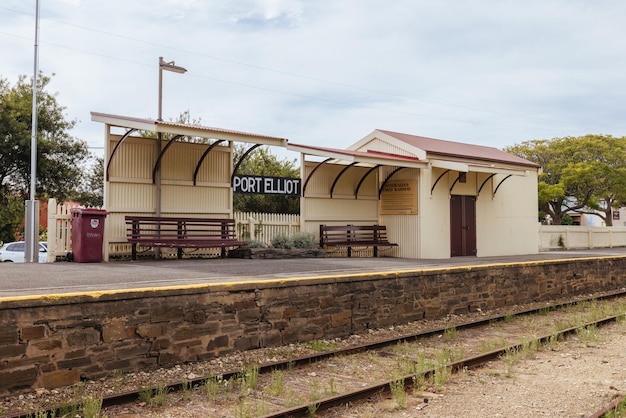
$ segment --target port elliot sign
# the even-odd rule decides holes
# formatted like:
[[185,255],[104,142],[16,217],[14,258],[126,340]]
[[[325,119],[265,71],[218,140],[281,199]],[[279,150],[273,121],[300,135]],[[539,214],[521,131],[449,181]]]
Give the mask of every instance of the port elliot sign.
[[233,175],[233,193],[260,194],[286,195],[295,196],[299,196],[301,189],[301,180],[296,178],[290,178],[263,176],[241,175]]

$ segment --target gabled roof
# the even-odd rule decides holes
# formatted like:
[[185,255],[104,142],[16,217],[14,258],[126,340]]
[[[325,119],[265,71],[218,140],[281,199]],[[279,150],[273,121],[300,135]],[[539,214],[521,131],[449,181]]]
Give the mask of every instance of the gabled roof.
[[428,165],[416,157],[369,150],[370,151],[358,151],[298,144],[288,143],[287,148],[289,150],[306,154],[335,159],[337,163],[352,163],[375,164],[408,167],[423,168]]
[[505,152],[497,148],[436,139],[390,131],[377,129],[365,138],[350,147],[350,149],[358,149],[370,142],[375,138],[379,137],[384,140],[394,139],[396,144],[406,150],[411,151],[416,155],[422,155],[426,154],[426,159],[430,160],[440,158],[451,157],[460,159],[490,162],[496,162],[529,167],[537,168],[541,167],[535,163]]

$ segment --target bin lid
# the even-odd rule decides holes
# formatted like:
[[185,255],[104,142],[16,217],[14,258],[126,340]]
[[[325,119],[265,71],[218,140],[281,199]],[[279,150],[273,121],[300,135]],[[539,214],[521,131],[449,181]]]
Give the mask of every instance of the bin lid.
[[77,207],[75,208],[71,208],[71,213],[74,214],[84,215],[99,216],[105,216],[109,213],[106,210],[93,208],[85,208]]

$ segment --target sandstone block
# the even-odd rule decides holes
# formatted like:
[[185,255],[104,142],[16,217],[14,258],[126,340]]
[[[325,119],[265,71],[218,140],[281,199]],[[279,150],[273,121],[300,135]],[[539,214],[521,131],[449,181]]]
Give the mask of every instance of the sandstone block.
[[39,380],[39,384],[43,387],[47,389],[52,389],[65,386],[68,386],[78,382],[80,379],[80,374],[78,370],[61,370],[53,372],[42,374]]
[[0,345],[13,344],[17,344],[19,341],[19,337],[18,328],[14,326],[0,326]]
[[[102,338],[105,343],[109,342],[122,340],[129,337],[129,330],[122,321],[117,321],[112,323],[104,324],[102,328]],[[130,334],[132,335],[132,331]]]
[[165,324],[139,324],[136,329],[136,333],[140,336],[144,338],[154,338],[159,337],[164,335],[165,329]]
[[23,341],[28,341],[30,340],[43,338],[45,335],[45,327],[42,325],[37,325],[39,326],[24,327],[21,332]]
[[12,357],[25,355],[27,346],[26,344],[11,344],[9,345],[0,346],[0,359],[6,359]]
[[25,369],[0,372],[0,393],[21,389],[29,388],[33,387],[37,379],[38,373],[37,367],[30,367]]

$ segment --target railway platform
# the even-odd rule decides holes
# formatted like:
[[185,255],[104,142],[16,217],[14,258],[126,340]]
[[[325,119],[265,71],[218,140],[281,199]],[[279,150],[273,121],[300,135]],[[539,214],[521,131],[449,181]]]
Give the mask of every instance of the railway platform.
[[118,261],[103,263],[76,263],[64,262],[37,264],[0,263],[0,300],[41,295],[72,294],[149,289],[153,290],[195,285],[306,279],[313,279],[333,276],[401,272],[501,264],[513,264],[551,260],[614,257],[626,256],[626,247],[600,249],[555,251],[525,255],[493,257],[457,257],[446,259],[409,259],[382,257],[376,258],[311,258],[289,259],[205,259]]

